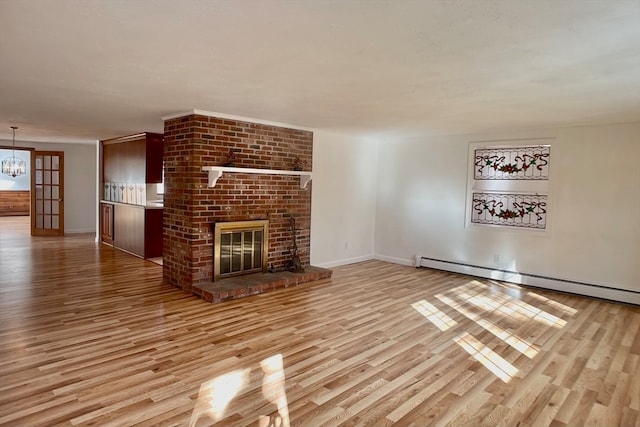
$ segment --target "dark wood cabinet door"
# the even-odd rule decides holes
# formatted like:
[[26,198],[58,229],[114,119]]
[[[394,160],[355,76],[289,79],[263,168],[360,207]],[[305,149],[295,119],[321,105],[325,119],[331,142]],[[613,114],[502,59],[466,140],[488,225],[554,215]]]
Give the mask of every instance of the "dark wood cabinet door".
[[161,257],[163,254],[163,209],[147,209],[145,212],[145,258]]
[[116,204],[114,207],[114,246],[118,248],[141,257],[145,256],[144,246],[145,244],[145,210],[143,207],[123,204]]
[[113,229],[114,231],[113,222],[113,205],[104,203],[101,203],[101,238],[102,242],[112,245],[113,243]]
[[102,141],[103,152],[102,156],[103,162],[103,182],[116,182],[140,184],[145,183],[162,183],[163,155],[163,134],[141,133],[122,137],[109,139]]
[[159,134],[149,134],[148,132],[146,139],[146,172],[145,183],[163,183],[163,135]]

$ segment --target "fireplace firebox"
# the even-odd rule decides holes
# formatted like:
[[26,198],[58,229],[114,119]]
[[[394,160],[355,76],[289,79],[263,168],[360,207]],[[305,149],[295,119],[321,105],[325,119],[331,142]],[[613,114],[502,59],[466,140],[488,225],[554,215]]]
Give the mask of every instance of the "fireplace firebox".
[[268,232],[269,220],[255,220],[251,221],[220,222],[214,224],[214,281],[218,281],[224,278],[259,272],[267,272]]

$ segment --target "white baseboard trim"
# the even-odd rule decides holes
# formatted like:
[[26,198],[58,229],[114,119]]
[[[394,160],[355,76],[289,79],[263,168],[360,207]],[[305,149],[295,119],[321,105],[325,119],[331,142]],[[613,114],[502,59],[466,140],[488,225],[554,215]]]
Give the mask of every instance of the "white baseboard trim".
[[404,265],[409,266],[415,266],[414,262],[412,260],[408,260],[401,258],[392,257],[381,255],[375,255],[375,259],[378,260],[390,262],[396,264]]
[[[430,268],[458,273],[536,287],[621,302],[640,305],[640,292],[622,289],[607,285],[602,285],[548,277],[499,269],[456,262],[441,260],[419,256],[413,261],[402,260],[399,264]],[[388,261],[393,262],[390,258],[386,257]]]
[[321,263],[312,263],[312,265],[322,268],[330,268],[366,261],[370,260],[375,259],[373,255],[365,255],[361,256],[352,258]]
[[95,228],[90,228],[92,229],[74,229],[68,230],[70,229],[65,229],[65,235],[70,234],[78,234],[91,233],[95,234],[96,232]]

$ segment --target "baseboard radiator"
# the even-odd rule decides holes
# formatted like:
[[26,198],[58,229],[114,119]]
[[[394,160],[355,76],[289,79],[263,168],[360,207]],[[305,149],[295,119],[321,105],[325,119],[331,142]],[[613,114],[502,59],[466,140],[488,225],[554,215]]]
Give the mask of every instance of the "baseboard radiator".
[[640,306],[640,291],[634,291],[617,288],[610,286],[567,280],[520,272],[450,261],[436,259],[418,255],[415,259],[415,267],[424,267],[502,281],[541,288],[582,295],[632,304]]

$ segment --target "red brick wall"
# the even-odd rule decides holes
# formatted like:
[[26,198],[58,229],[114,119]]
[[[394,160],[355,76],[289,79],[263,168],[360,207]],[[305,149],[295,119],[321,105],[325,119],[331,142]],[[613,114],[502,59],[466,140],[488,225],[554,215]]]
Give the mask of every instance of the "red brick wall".
[[222,165],[228,162],[227,154],[230,148],[237,152],[236,167],[291,170],[296,155],[307,162],[304,170],[311,171],[313,132],[198,115],[191,115],[165,121],[164,163],[165,168],[163,277],[165,282],[190,291],[193,284],[211,282],[213,277],[213,235],[211,226],[213,222],[269,219],[269,242],[268,261],[277,270],[285,269],[290,256],[291,236],[289,226],[289,215],[294,215],[297,224],[299,253],[303,264],[309,265],[311,201],[311,182],[306,190],[300,188],[298,176],[266,175],[238,173],[224,173],[214,188],[207,187],[208,175],[201,170],[202,166]]

